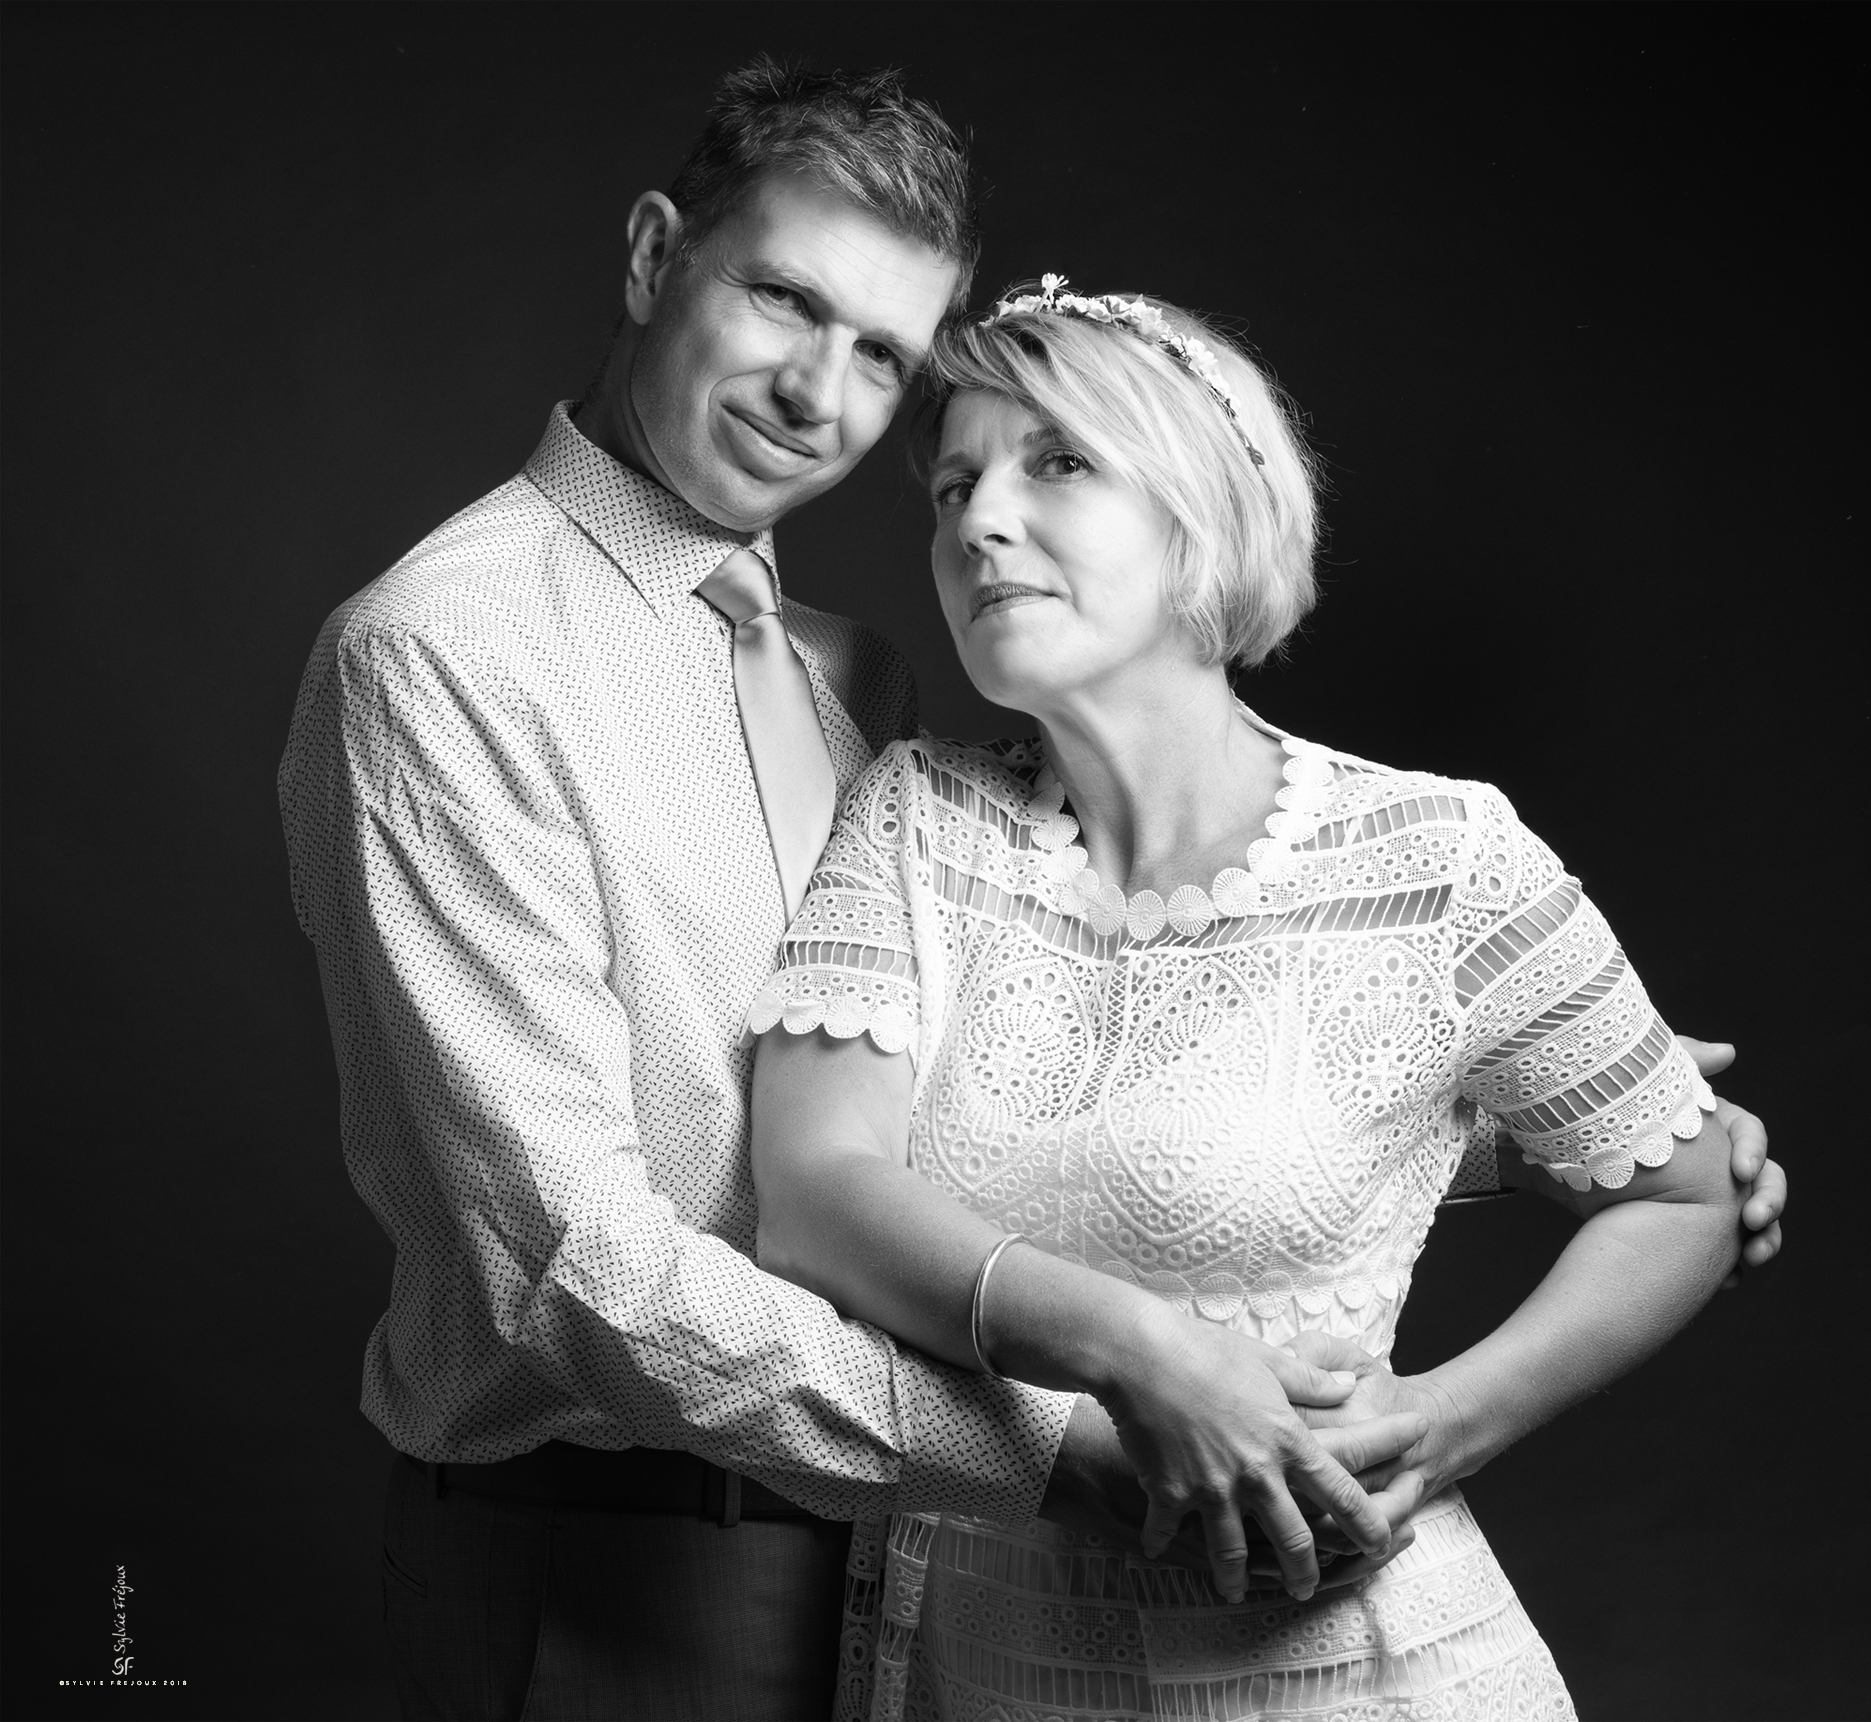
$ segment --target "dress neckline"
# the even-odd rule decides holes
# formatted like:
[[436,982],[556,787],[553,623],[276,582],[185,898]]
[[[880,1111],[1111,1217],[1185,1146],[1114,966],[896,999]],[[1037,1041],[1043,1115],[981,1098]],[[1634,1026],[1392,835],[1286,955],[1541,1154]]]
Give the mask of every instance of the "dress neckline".
[[1166,899],[1149,888],[1128,896],[1115,884],[1106,884],[1089,864],[1088,852],[1078,842],[1079,822],[1064,809],[1065,789],[1049,762],[1044,760],[1031,788],[1024,817],[1034,846],[1047,854],[1047,869],[1060,886],[1059,907],[1085,922],[1101,937],[1111,937],[1126,929],[1138,941],[1155,938],[1166,926],[1182,937],[1195,938],[1219,921],[1256,913],[1266,906],[1269,891],[1290,882],[1301,868],[1300,849],[1314,838],[1328,808],[1337,775],[1331,750],[1270,724],[1237,699],[1236,708],[1246,722],[1279,742],[1288,756],[1283,771],[1285,786],[1276,793],[1277,810],[1266,819],[1267,834],[1248,845],[1244,866],[1221,868],[1207,890],[1193,883],[1180,886]]

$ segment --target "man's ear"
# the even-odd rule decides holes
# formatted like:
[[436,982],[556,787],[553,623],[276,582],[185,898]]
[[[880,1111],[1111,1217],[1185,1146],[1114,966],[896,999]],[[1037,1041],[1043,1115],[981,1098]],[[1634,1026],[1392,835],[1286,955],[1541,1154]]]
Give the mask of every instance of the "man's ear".
[[640,327],[649,324],[675,262],[682,218],[673,203],[662,192],[648,191],[639,196],[629,214],[627,228],[629,246],[625,300],[627,316]]

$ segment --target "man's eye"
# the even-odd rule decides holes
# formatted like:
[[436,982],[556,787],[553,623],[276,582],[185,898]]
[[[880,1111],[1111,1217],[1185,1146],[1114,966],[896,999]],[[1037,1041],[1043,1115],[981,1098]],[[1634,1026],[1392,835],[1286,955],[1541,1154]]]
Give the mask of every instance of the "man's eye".
[[864,343],[861,349],[872,364],[898,378],[906,376],[906,369],[900,356],[891,348],[880,343]]
[[796,290],[777,283],[756,283],[753,289],[755,296],[774,308],[794,309],[802,307],[803,302]]

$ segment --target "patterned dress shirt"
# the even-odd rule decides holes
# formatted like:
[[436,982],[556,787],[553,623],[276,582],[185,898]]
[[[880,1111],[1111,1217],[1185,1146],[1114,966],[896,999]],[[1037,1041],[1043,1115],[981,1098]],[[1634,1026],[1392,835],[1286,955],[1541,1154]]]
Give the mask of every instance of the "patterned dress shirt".
[[[777,963],[785,908],[735,706],[729,627],[693,590],[740,541],[586,441],[560,404],[525,472],[446,523],[326,622],[305,675],[279,780],[296,908],[318,956],[340,1075],[343,1147],[353,1182],[396,1246],[391,1302],[367,1345],[362,1409],[397,1448],[428,1461],[499,1461],[556,1438],[598,1448],[677,1447],[747,1474],[829,1518],[938,1507],[1012,1520],[1034,1514],[1070,1411],[1069,1397],[953,1371],[755,1266],[744,1015]],[[860,626],[787,601],[784,622],[808,671],[842,794],[883,745],[913,728],[913,682],[895,651]],[[774,565],[765,533],[751,547]]]

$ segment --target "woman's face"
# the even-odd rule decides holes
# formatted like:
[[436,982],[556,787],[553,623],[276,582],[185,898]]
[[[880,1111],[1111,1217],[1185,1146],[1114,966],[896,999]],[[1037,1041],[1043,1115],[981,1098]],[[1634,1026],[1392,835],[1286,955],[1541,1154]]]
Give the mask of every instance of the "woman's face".
[[1086,692],[1114,694],[1113,676],[1192,667],[1199,660],[1192,638],[1168,610],[1163,573],[1172,538],[1169,520],[1140,492],[1098,471],[1088,458],[1022,406],[997,393],[969,390],[948,403],[930,482],[937,520],[931,559],[941,603],[964,667],[979,692],[997,704],[1047,717]]

